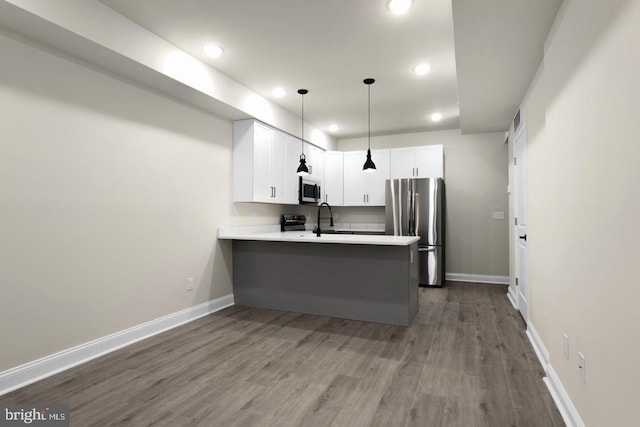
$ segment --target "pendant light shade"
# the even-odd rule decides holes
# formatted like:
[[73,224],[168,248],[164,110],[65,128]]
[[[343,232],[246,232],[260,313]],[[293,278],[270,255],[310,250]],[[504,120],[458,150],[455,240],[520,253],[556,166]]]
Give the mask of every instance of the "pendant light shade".
[[299,89],[298,92],[301,96],[301,148],[300,162],[297,171],[297,175],[301,176],[305,176],[309,174],[308,168],[306,164],[306,157],[304,154],[304,95],[308,93],[308,90],[304,89]]
[[372,78],[367,78],[362,82],[368,86],[368,148],[367,153],[366,160],[363,166],[363,172],[372,172],[376,170],[375,164],[372,160],[371,155],[371,85],[376,81]]

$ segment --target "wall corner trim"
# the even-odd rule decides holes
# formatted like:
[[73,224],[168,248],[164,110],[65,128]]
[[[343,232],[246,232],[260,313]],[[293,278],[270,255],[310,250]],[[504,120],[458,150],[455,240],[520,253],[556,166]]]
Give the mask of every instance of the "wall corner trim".
[[483,275],[460,273],[445,273],[445,279],[449,281],[469,282],[476,283],[501,284],[509,284],[509,276]]
[[46,378],[81,364],[129,345],[195,320],[228,307],[234,305],[234,294],[230,294],[132,327],[62,351],[28,363],[10,369],[0,373],[0,396],[35,382]]
[[545,371],[546,375],[543,380],[549,391],[567,427],[585,427],[584,423],[550,362],[550,354],[531,322],[527,322],[527,329],[526,333]]

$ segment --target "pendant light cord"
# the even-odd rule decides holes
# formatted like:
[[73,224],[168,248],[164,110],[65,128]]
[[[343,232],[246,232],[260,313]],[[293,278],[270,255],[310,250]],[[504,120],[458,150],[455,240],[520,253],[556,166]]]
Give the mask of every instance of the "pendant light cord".
[[303,148],[304,140],[304,95],[308,93],[308,89],[299,89],[297,93],[301,95],[301,140],[302,144],[301,151],[301,157],[304,156],[304,146]]
[[370,94],[371,90],[371,86],[369,83],[368,88],[368,149],[370,150],[371,127],[371,110],[370,106],[371,102],[371,98]]

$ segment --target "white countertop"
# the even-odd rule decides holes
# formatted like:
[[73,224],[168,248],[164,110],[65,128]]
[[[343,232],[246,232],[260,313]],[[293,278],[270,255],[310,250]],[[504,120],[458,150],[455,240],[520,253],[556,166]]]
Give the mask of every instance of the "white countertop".
[[291,231],[283,232],[266,229],[251,230],[251,227],[241,228],[221,228],[218,229],[218,239],[235,240],[274,241],[288,242],[311,243],[327,243],[350,244],[377,245],[407,246],[419,240],[418,236],[365,235],[349,234],[322,234],[320,238],[310,231]]

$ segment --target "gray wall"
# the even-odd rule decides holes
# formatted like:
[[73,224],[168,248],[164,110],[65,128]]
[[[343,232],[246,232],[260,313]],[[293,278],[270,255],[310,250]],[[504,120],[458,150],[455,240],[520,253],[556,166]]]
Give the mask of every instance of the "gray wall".
[[[508,216],[507,174],[507,147],[504,133],[462,135],[459,130],[451,130],[371,137],[372,148],[389,148],[437,144],[444,144],[445,177],[447,196],[447,247],[446,251],[447,273],[508,276],[509,272],[508,243],[508,220],[492,220],[492,211],[503,211]],[[384,222],[384,208],[344,207],[337,210],[340,222]],[[338,140],[338,150],[345,151],[367,149],[367,138]]]
[[[636,272],[640,258],[640,166],[640,128],[638,122],[640,107],[640,59],[638,41],[640,37],[640,0],[583,1],[564,1],[545,43],[544,59],[521,104],[521,118],[527,129],[527,185],[529,322],[549,354],[549,377],[560,382],[586,426],[629,426],[637,424],[637,390],[639,374],[634,370],[640,351],[640,312],[637,307],[640,294]],[[582,352],[586,359],[586,384],[581,383],[578,375],[577,352]],[[562,347],[563,332],[570,336],[569,359],[564,358]]]
[[[51,354],[231,293],[231,244],[215,240],[218,225],[276,223],[281,206],[235,206],[231,201],[231,171],[232,123],[201,112],[83,65],[0,34],[0,93],[2,117],[0,128],[0,298],[0,372]],[[186,277],[195,277],[195,290],[186,293]]]

